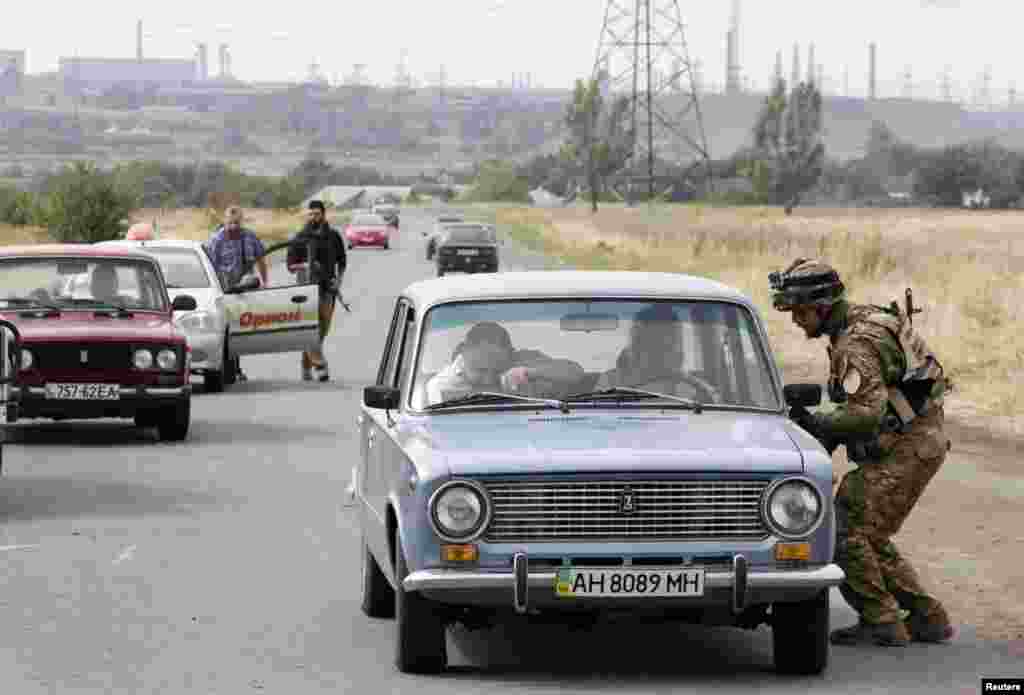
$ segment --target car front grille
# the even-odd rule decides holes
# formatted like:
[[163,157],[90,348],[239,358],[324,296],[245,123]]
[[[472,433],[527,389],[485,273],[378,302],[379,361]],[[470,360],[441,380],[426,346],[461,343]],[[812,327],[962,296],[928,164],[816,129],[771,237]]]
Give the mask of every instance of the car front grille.
[[[94,344],[72,343],[64,344],[51,343],[39,345],[26,345],[25,347],[31,350],[34,358],[34,366],[39,369],[65,369],[76,368],[99,369],[127,369],[132,367],[131,346],[125,343],[100,343]],[[81,359],[84,352],[86,360]]]
[[[761,496],[770,481],[746,480],[676,480],[666,481],[491,482],[484,484],[493,502],[493,517],[485,536],[488,542],[551,542],[581,540],[620,541],[762,539],[769,535],[759,512]],[[632,511],[627,503],[631,498]]]

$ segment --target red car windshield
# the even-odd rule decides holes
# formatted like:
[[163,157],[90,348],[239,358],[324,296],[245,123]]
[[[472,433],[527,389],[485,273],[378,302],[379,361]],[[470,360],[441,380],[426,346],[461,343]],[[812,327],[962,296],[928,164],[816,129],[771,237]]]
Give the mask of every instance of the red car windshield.
[[0,259],[0,302],[27,304],[35,303],[64,309],[114,306],[137,310],[166,312],[168,308],[167,298],[157,266],[152,260],[71,256],[67,257],[24,257]]

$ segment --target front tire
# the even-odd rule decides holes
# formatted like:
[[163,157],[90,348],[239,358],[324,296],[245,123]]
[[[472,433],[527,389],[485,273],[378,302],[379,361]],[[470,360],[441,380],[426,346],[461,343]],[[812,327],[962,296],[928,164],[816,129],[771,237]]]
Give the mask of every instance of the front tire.
[[830,645],[829,638],[830,617],[829,610],[829,593],[826,588],[811,600],[792,603],[773,603],[772,608],[772,624],[774,663],[777,673],[791,675],[820,675],[828,665]]
[[409,574],[400,540],[396,532],[395,544],[397,565],[396,576],[398,587],[395,592],[396,638],[396,666],[401,673],[435,674],[443,671],[447,663],[445,624],[438,611],[438,607],[417,592],[407,592],[402,587],[403,580]]
[[183,402],[165,408],[160,414],[157,426],[160,439],[164,441],[183,441],[187,436],[190,424],[190,406],[191,398],[187,397]]
[[362,598],[361,609],[366,616],[373,618],[394,618],[396,605],[394,591],[364,540],[362,558]]
[[237,373],[235,359],[230,356],[228,339],[225,337],[222,365],[222,376],[223,384],[228,385],[234,385],[237,381]]
[[224,391],[224,371],[211,371],[203,374],[204,382],[204,390],[208,393],[219,393]]

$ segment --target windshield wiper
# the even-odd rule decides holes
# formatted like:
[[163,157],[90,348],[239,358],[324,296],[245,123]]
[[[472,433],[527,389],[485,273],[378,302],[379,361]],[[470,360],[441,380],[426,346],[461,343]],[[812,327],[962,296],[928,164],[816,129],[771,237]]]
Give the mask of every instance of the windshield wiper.
[[562,400],[530,397],[500,392],[478,391],[466,395],[439,402],[425,407],[425,411],[439,410],[444,408],[465,405],[510,400],[540,404],[558,408],[564,413],[569,413],[568,405]]
[[31,298],[9,297],[0,299],[0,301],[6,302],[13,305],[26,307],[27,308],[41,308],[53,312],[60,313],[60,308],[51,304],[45,303]]
[[77,304],[95,307],[95,313],[108,312],[113,312],[122,315],[131,315],[134,313],[122,304],[91,299],[72,300]]
[[663,398],[684,404],[692,408],[697,415],[703,411],[703,405],[699,402],[689,398],[629,387],[613,387],[604,389],[570,395],[566,398],[566,402],[589,400],[596,400],[606,398],[615,398],[621,402],[625,396],[638,396],[646,398]]

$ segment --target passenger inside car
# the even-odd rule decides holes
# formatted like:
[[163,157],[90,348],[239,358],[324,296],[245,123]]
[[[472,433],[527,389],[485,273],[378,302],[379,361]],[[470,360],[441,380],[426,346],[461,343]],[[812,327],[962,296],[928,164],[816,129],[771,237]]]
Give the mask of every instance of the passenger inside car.
[[110,265],[99,264],[94,269],[91,276],[90,285],[90,290],[93,298],[99,302],[119,304],[125,300],[118,293],[119,285],[116,271],[114,267]]
[[571,360],[555,359],[540,351],[516,349],[507,330],[496,322],[479,322],[469,330],[463,342],[455,349],[452,361],[428,381],[426,388],[427,404],[433,404],[476,391],[494,391],[541,397],[560,397],[568,394],[584,375],[583,366]]
[[695,398],[704,402],[721,402],[721,396],[713,386],[703,379],[683,369],[684,357],[683,323],[668,304],[654,304],[636,314],[630,330],[629,342],[620,355],[615,367],[598,377],[595,389],[631,387],[688,398]]

